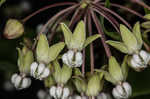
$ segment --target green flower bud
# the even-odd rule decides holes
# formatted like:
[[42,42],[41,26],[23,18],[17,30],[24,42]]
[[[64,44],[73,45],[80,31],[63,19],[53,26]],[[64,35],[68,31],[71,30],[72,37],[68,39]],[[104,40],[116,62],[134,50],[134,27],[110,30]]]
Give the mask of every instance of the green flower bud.
[[33,53],[33,52],[26,47],[23,47],[22,51],[19,47],[18,50],[17,48],[19,56],[18,59],[18,63],[19,69],[21,73],[26,73],[26,74],[30,73],[30,66],[34,60]]
[[98,74],[93,74],[95,75],[91,75],[93,76],[89,79],[87,87],[87,91],[86,92],[87,96],[97,96],[98,95],[100,91],[100,86],[101,88],[100,83],[100,79]]
[[143,17],[146,18],[148,20],[150,20],[150,14],[147,14]]
[[150,21],[145,21],[147,22],[143,22],[141,25],[142,27],[146,29],[150,29]]
[[15,19],[9,19],[6,24],[4,31],[4,36],[8,39],[14,39],[20,37],[22,34],[23,36],[24,31],[24,27],[22,23]]

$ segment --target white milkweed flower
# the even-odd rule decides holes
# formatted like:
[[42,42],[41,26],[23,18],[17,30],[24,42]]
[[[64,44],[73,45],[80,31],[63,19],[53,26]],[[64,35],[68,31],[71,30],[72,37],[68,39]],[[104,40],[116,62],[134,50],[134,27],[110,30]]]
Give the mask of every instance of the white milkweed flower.
[[49,68],[45,66],[46,65],[41,63],[39,64],[36,62],[34,62],[31,64],[30,71],[31,76],[32,76],[37,79],[41,80],[49,76],[50,72]]
[[21,89],[28,88],[31,84],[31,79],[26,77],[23,75],[24,76],[20,75],[19,75],[15,73],[16,74],[13,74],[11,78],[11,82],[13,83],[16,88],[20,90]]
[[103,92],[101,93],[97,96],[97,99],[112,99],[110,95],[106,93]]
[[80,52],[75,52],[72,50],[70,50],[62,56],[63,63],[64,63],[69,66],[72,67],[80,67],[81,66],[83,61],[82,58],[82,53]]
[[134,54],[131,59],[131,67],[138,71],[143,70],[141,69],[147,68],[147,64],[149,63],[150,59],[150,54],[143,50],[142,50],[138,53],[140,54]]
[[119,99],[126,99],[130,97],[132,93],[132,89],[129,83],[125,82],[124,82],[120,85],[118,85],[114,88],[113,89],[112,93],[114,97],[114,98]]

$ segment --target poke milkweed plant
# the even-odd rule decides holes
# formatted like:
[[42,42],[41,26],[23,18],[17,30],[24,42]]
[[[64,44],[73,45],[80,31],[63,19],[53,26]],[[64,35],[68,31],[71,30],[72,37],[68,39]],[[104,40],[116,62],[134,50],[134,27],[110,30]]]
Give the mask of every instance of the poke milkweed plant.
[[[146,42],[142,38],[141,30],[141,26],[149,30],[149,25],[150,15],[148,14],[144,16],[137,12],[131,9],[121,5],[109,2],[109,0],[82,0],[78,2],[65,2],[49,5],[40,9],[26,17],[20,21],[13,19],[9,19],[6,24],[4,31],[4,36],[9,39],[14,39],[20,37],[24,32],[24,26],[26,22],[34,16],[41,13],[41,12],[54,7],[69,6],[63,9],[50,18],[43,27],[40,31],[31,47],[23,43],[23,48],[17,48],[18,52],[18,66],[20,73],[18,74],[16,73],[12,75],[11,80],[15,87],[19,90],[30,87],[31,82],[30,77],[43,81],[46,88],[49,89],[49,97],[57,99],[61,98],[62,99],[109,99],[113,96],[115,99],[125,99],[129,98],[132,94],[132,87],[126,80],[128,76],[128,68],[130,67],[139,72],[148,67],[150,60],[150,54],[146,51],[142,49],[143,44],[149,52]],[[104,66],[100,66],[99,68],[95,68],[94,57],[94,51],[92,42],[97,39],[101,39],[102,44],[104,48],[108,59],[108,63]],[[110,6],[125,10],[147,21],[141,24],[138,22],[132,27],[129,22],[128,22],[116,12],[110,9]],[[121,52],[125,54],[122,64],[119,64],[114,55],[112,55],[109,45],[115,48]],[[116,34],[114,37],[113,32],[109,32],[105,29],[104,22],[104,18],[111,24],[113,28],[117,31],[121,38],[121,40],[117,42]],[[86,55],[85,50],[90,43],[90,63],[91,71],[86,71],[87,64],[85,64]],[[63,34],[63,39],[57,43],[53,44],[51,42],[56,35],[58,27],[60,27]],[[104,93],[105,85],[106,80],[115,86],[112,90],[112,95],[108,95],[107,93]],[[131,0],[131,1],[140,5],[147,9],[150,9],[145,3],[140,0]],[[113,40],[107,40],[105,34],[113,38]],[[67,25],[62,21],[69,20],[69,24]],[[50,30],[45,33],[46,27]],[[118,18],[122,22],[121,25],[118,21]],[[96,31],[94,30],[94,26],[96,27]],[[98,34],[94,34],[95,31]],[[110,90],[108,94],[111,94]],[[69,18],[71,15],[71,19]],[[101,57],[98,58],[101,59]]]

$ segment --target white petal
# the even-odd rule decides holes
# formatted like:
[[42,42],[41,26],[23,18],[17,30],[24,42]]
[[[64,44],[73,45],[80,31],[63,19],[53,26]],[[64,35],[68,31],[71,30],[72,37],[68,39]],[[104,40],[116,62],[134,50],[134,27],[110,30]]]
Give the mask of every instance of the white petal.
[[19,74],[16,78],[15,82],[14,83],[16,88],[19,88],[20,86],[21,81],[22,79],[20,75]]
[[50,72],[49,68],[45,68],[43,72],[40,77],[41,78],[45,78],[49,76]]
[[97,99],[107,99],[107,95],[104,93],[100,93],[97,97]]
[[71,64],[75,65],[73,63],[74,51],[70,50],[67,52],[67,60],[69,65],[73,65]]
[[140,59],[139,55],[135,54],[133,56],[134,61],[136,61],[138,63],[142,63],[141,59]]
[[143,59],[146,65],[147,63],[148,65],[149,59],[149,55],[150,57],[149,53],[145,52],[147,51],[141,50],[140,53],[140,55]]
[[19,75],[16,73],[14,74],[13,74],[11,78],[11,82],[14,83],[16,79],[16,77]]
[[56,94],[57,98],[61,98],[63,90],[62,87],[58,86],[56,90]]
[[116,88],[113,88],[112,95],[113,93],[113,95],[116,99],[120,99],[121,97],[121,96],[118,92]]
[[50,95],[55,98],[56,98],[56,87],[54,86],[52,86],[49,91]]
[[116,89],[121,96],[124,96],[125,95],[123,87],[120,85],[118,85],[117,84]]
[[67,53],[65,53],[62,57],[63,63],[69,66],[68,58],[67,57]]
[[132,89],[129,83],[125,82],[124,81],[123,86],[127,94],[127,97],[131,96],[132,93]]
[[45,65],[41,63],[40,63],[38,67],[37,76],[40,76],[41,74],[44,70],[45,69]]
[[63,94],[62,99],[65,99],[69,96],[70,92],[68,88],[64,88],[63,90]]
[[80,67],[81,66],[83,61],[82,60],[82,53],[81,52],[77,52],[75,57],[75,61],[76,67]]
[[38,63],[37,62],[33,62],[31,65],[30,70],[31,68],[30,72],[31,76],[35,77],[35,73],[38,66]]
[[131,60],[131,64],[133,68],[140,68],[142,66],[139,64],[132,58]]
[[31,84],[31,79],[27,78],[23,78],[21,86],[23,88],[28,88]]

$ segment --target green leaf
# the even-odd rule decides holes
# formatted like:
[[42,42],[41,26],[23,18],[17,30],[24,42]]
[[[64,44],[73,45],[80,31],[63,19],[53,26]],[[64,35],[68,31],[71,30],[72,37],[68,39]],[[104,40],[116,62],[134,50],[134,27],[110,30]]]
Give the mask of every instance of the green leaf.
[[110,6],[110,0],[106,0],[105,3],[105,7],[109,8]]
[[101,37],[99,34],[95,34],[95,35],[88,37],[85,42],[83,46],[83,48],[84,48],[92,42],[98,38]]
[[126,80],[128,76],[128,72],[129,68],[127,62],[128,55],[127,57],[127,54],[124,58],[122,65],[121,63],[121,68],[124,78],[124,82]]
[[7,1],[5,0],[0,0],[0,6]]
[[139,50],[142,46],[143,42],[141,34],[140,25],[140,23],[138,22],[134,25],[133,30],[133,32],[137,39],[139,48]]
[[70,48],[70,44],[72,37],[72,33],[68,27],[68,26],[63,23],[61,23],[61,28],[63,32],[65,40],[65,42],[68,48]]
[[23,64],[23,57],[22,52],[20,48],[17,48],[18,52],[18,66],[22,66]]
[[149,10],[146,8],[144,8],[145,14],[150,14],[150,10]]
[[36,49],[36,57],[39,63],[40,62],[47,64],[49,63],[49,46],[48,41],[46,37],[46,35],[42,34],[40,34]]
[[120,28],[122,39],[125,45],[127,46],[129,54],[131,54],[136,51],[138,47],[138,43],[136,38],[132,32],[131,34],[131,32],[126,26],[122,25],[120,25]]
[[49,60],[50,62],[56,59],[56,58],[63,49],[65,45],[64,42],[60,42],[60,43],[55,44],[51,46],[50,45],[49,52],[48,56],[49,54]]
[[74,49],[82,50],[83,46],[84,43],[86,38],[85,25],[83,21],[80,21],[77,25],[73,33],[73,36],[71,40],[71,48]]
[[116,59],[114,58],[116,57],[111,56],[111,58],[109,60],[109,69],[108,67],[110,75],[118,82],[123,81],[124,80],[123,76],[120,65],[118,63]]
[[128,53],[128,50],[124,43],[110,40],[109,40],[107,41],[106,42],[106,43],[112,46],[123,53]]

